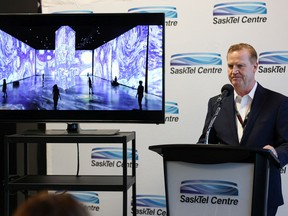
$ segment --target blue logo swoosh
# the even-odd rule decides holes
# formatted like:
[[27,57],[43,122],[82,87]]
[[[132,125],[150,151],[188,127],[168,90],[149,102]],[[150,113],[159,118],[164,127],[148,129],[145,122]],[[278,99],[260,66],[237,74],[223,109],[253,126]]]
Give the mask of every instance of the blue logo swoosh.
[[155,195],[137,195],[136,198],[136,206],[139,207],[148,207],[161,208],[165,208],[166,206],[166,200],[165,196]]
[[267,14],[267,12],[266,3],[262,2],[232,2],[228,3],[223,3],[217,4],[214,6],[213,15],[216,16],[238,15],[251,14]]
[[165,104],[165,113],[168,114],[179,114],[179,110],[178,105],[176,102],[172,102],[166,101]]
[[176,7],[170,6],[145,6],[147,7],[142,7],[132,8],[128,10],[128,12],[133,13],[163,13],[165,14],[165,18],[177,18],[177,12]]
[[[104,148],[98,147],[92,149],[91,158],[94,159],[111,159],[122,160],[123,156],[122,151],[123,151],[122,147],[106,147]],[[128,160],[132,160],[132,150],[131,148],[127,148],[127,158]],[[136,149],[136,160],[138,160],[138,156],[137,151]]]
[[181,182],[180,193],[195,194],[216,195],[221,195],[238,196],[239,192],[238,191],[237,184],[233,182],[216,180],[187,180]]
[[271,52],[264,52],[259,54],[259,64],[288,64],[288,51],[275,51]]

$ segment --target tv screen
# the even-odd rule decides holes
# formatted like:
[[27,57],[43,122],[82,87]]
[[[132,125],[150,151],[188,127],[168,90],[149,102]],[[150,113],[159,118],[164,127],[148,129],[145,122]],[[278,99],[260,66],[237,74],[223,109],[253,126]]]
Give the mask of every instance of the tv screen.
[[0,121],[5,122],[109,122],[164,123],[165,116],[164,83],[164,28],[165,18],[163,13],[124,13],[108,14],[0,14],[0,84],[2,89],[0,112]]

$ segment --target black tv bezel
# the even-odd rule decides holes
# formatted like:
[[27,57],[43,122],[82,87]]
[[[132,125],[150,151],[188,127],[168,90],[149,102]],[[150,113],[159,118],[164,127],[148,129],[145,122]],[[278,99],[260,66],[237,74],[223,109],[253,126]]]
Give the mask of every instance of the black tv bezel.
[[82,23],[84,19],[89,22],[95,22],[96,25],[104,20],[110,24],[108,25],[116,25],[124,22],[128,25],[163,25],[163,51],[162,60],[163,64],[162,83],[162,110],[110,110],[112,111],[104,110],[35,110],[10,110],[0,109],[0,122],[5,123],[17,123],[22,122],[27,123],[31,122],[44,123],[54,123],[58,122],[69,123],[73,123],[77,122],[82,123],[135,123],[161,124],[165,123],[165,42],[165,13],[103,13],[81,14],[60,14],[56,13],[54,14],[0,14],[0,26],[15,24],[19,25],[31,22],[35,25],[48,25],[52,22],[56,22],[65,24],[69,23],[73,18],[73,24],[78,25]]

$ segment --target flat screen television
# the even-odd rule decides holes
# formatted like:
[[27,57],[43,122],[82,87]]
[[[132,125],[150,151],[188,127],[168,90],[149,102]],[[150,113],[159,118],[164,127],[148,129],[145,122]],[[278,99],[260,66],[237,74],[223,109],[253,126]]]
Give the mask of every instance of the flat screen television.
[[0,122],[114,122],[124,123],[128,122],[143,123],[164,123],[165,119],[164,76],[164,32],[165,18],[163,13],[113,13],[102,14],[0,14],[0,83],[1,89]]

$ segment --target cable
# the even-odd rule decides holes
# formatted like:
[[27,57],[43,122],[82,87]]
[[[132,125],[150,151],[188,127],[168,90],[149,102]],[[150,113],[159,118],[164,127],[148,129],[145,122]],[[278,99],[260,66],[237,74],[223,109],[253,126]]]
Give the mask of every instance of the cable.
[[79,159],[79,143],[77,143],[77,171],[76,175],[78,178],[79,174],[80,160]]

